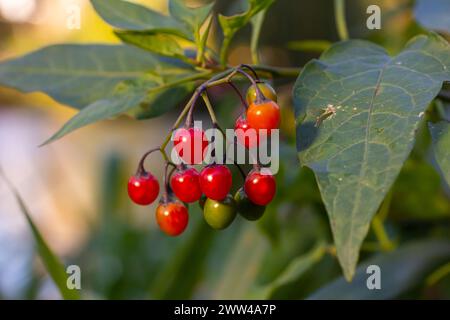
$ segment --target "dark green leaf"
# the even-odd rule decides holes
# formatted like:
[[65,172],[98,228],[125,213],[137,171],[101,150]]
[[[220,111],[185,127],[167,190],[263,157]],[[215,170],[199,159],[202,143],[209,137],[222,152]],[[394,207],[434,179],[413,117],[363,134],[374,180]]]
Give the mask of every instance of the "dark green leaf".
[[445,32],[450,33],[450,1],[446,0],[416,0],[415,5],[414,14],[416,19],[420,24],[426,28],[433,30],[441,31]]
[[445,121],[443,121],[436,123],[429,123],[429,127],[431,134],[432,138],[433,148],[436,160],[447,183],[450,185],[450,127],[449,123]]
[[426,162],[410,158],[405,163],[393,187],[393,197],[390,207],[390,214],[394,219],[403,220],[412,219],[429,220],[442,219],[450,216],[450,203],[448,197],[442,189],[440,176],[433,166]]
[[158,31],[172,33],[187,37],[183,31],[183,26],[179,22],[172,18],[161,14],[146,7],[126,1],[118,0],[91,0],[93,6],[97,12],[107,23],[116,28],[124,30],[143,31]]
[[[421,282],[426,274],[441,263],[447,261],[450,257],[450,245],[449,241],[427,240],[426,241],[411,243],[404,246],[393,252],[379,255],[360,266],[357,270],[354,280],[350,284],[342,277],[325,286],[309,297],[309,299],[392,299],[397,297]],[[369,275],[366,270],[369,265],[376,265],[380,267],[381,275],[381,290],[369,290],[366,283]]]
[[0,167],[0,177],[2,177],[13,194],[32,232],[38,253],[47,271],[57,287],[63,299],[76,300],[80,298],[78,291],[68,289],[67,284],[67,280],[68,276],[64,266],[58,258],[52,251],[42,236],[40,231],[33,221],[26,205],[19,193],[4,174],[2,169]]
[[214,1],[209,4],[200,7],[194,8],[187,7],[184,0],[169,0],[169,11],[171,16],[176,19],[182,23],[188,28],[189,32],[197,36],[198,31],[209,15],[214,5]]
[[[358,258],[360,246],[367,233],[371,219],[397,176],[413,145],[415,132],[425,110],[434,97],[439,93],[443,81],[450,79],[450,48],[448,43],[437,34],[415,37],[398,56],[390,57],[383,48],[366,41],[355,40],[338,43],[321,55],[321,60],[313,60],[306,65],[296,83],[293,91],[297,123],[297,147],[301,164],[309,167],[314,171],[330,220],[339,260],[347,279],[352,279]],[[335,114],[323,112],[329,104],[334,108]]]
[[44,48],[20,58],[7,61],[0,64],[0,84],[26,92],[43,91],[59,102],[78,108],[84,107],[100,99],[110,96],[118,83],[124,80],[131,80],[140,78],[146,73],[161,75],[178,72],[187,65],[163,60],[143,50],[128,46],[108,45],[56,45]]
[[184,61],[188,63],[192,63],[192,61],[185,56],[184,51],[177,40],[177,38],[172,35],[163,33],[132,31],[115,31],[115,34],[124,42],[155,53],[166,56],[171,57],[177,58]]

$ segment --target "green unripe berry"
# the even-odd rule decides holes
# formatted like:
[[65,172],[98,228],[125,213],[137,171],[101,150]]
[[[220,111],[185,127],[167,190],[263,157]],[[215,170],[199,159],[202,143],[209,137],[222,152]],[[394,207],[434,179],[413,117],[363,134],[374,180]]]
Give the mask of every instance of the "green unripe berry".
[[[261,91],[265,98],[266,98],[275,102],[277,102],[277,95],[274,89],[268,84],[264,82],[258,82],[257,85],[258,87]],[[253,103],[257,100],[257,95],[255,87],[252,85],[248,88],[247,92],[246,97],[247,104],[249,105]]]
[[236,205],[235,201],[229,193],[226,198],[221,201],[213,200],[208,198],[205,202],[203,212],[205,221],[213,228],[219,230],[224,229],[232,223],[236,216]]

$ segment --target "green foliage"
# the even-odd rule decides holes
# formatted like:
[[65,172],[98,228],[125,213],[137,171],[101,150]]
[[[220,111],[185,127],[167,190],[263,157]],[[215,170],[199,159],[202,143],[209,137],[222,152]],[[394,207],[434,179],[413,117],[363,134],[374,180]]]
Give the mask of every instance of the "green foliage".
[[450,185],[450,126],[448,122],[443,121],[436,123],[429,123],[429,129],[431,133],[433,145],[433,149],[435,154],[435,157],[446,180],[448,185]]
[[225,65],[228,49],[230,44],[237,31],[238,31],[250,22],[253,17],[260,12],[264,10],[268,9],[269,6],[273,4],[275,0],[249,0],[249,8],[244,12],[236,15],[230,16],[226,16],[219,14],[218,18],[220,24],[223,31],[224,39],[222,44],[221,53],[221,63]]
[[[436,34],[415,37],[397,57],[390,57],[383,48],[366,41],[352,40],[335,44],[321,56],[320,60],[313,60],[306,65],[296,83],[293,91],[297,123],[297,146],[301,164],[310,167],[315,173],[330,220],[339,259],[347,280],[352,279],[358,258],[360,246],[367,233],[372,218],[398,174],[414,143],[415,131],[427,107],[440,91],[443,81],[450,80],[450,45]],[[317,118],[322,116],[327,105],[332,105],[334,111],[318,123]]]
[[184,24],[188,31],[196,37],[198,36],[200,28],[203,24],[209,15],[214,5],[214,1],[207,5],[200,7],[196,8],[192,8],[188,7],[184,4],[184,0],[169,0],[169,11],[172,17]]
[[165,16],[157,12],[143,6],[126,1],[118,0],[91,0],[92,5],[99,15],[109,24],[117,29],[126,30],[141,31],[164,32],[178,35],[187,39],[191,38],[191,34],[183,32],[183,25],[178,21],[172,17]]
[[173,73],[181,66],[179,62],[164,61],[156,56],[149,54],[142,50],[127,46],[113,45],[54,45],[39,50],[19,58],[4,62],[0,66],[0,84],[14,88],[25,92],[42,91],[61,103],[80,109],[102,98],[109,97],[118,83],[125,80],[133,80],[141,78],[147,73],[151,75]]
[[[204,287],[212,288],[215,299],[305,297],[337,273],[338,267],[329,253],[333,253],[331,233],[346,280],[353,278],[361,249],[379,251],[382,245],[370,242],[380,231],[387,237],[400,238],[404,235],[401,224],[416,221],[431,223],[448,218],[450,211],[448,196],[434,167],[425,160],[430,150],[419,129],[428,119],[434,156],[442,174],[449,184],[449,126],[442,113],[438,119],[430,118],[437,107],[430,104],[442,89],[442,83],[450,80],[450,50],[448,42],[436,34],[417,36],[395,57],[388,56],[386,49],[368,41],[352,40],[332,44],[327,40],[300,40],[287,44],[290,49],[311,52],[324,52],[319,60],[310,61],[303,69],[294,87],[297,147],[281,142],[277,198],[268,206],[256,229],[238,217],[232,227],[221,235],[210,230],[199,217],[200,213],[191,206],[192,228],[181,242],[149,231],[133,229],[117,209],[126,207],[123,202],[118,160],[114,158],[108,164],[100,210],[103,215],[98,232],[90,241],[85,259],[87,268],[106,270],[94,277],[92,287],[105,298],[145,297],[160,298],[196,298]],[[173,109],[193,90],[200,80],[219,78],[227,71],[228,50],[237,32],[252,23],[250,47],[255,68],[262,76],[282,77],[298,73],[299,68],[289,70],[259,65],[258,46],[267,10],[276,0],[247,0],[248,10],[232,16],[217,15],[223,36],[218,63],[215,51],[206,45],[214,19],[214,1],[197,8],[188,7],[183,0],[168,0],[169,15],[164,15],[143,6],[122,0],[90,0],[94,8],[111,27],[124,45],[54,45],[15,59],[0,63],[0,84],[26,92],[41,91],[58,101],[81,110],[45,143],[52,142],[83,126],[122,115],[145,119],[159,116]],[[449,246],[443,242],[429,241],[402,246],[393,252],[378,255],[358,268],[352,285],[341,278],[317,291],[311,298],[395,298],[418,285],[429,268],[449,256]],[[77,298],[76,292],[65,289],[66,274],[61,264],[48,248],[30,217],[20,197],[15,194],[34,234],[39,252],[49,273],[65,298]],[[447,1],[416,1],[415,15],[420,25],[448,33]],[[383,271],[382,291],[368,291],[365,285],[367,264],[379,264]],[[348,36],[345,21],[344,1],[337,1],[336,18],[341,39]],[[221,118],[231,117],[235,102],[229,100],[221,107]],[[377,209],[377,230],[364,241]],[[124,260],[122,274],[111,266],[112,259]],[[379,208],[389,189],[392,199]],[[429,232],[448,234],[447,226]],[[298,157],[303,167],[294,171],[298,166]],[[332,232],[328,229],[327,212]]]
[[257,289],[257,297],[261,299],[271,299],[273,292],[282,287],[297,280],[302,276],[317,263],[322,259],[326,252],[326,248],[324,244],[320,243],[314,248],[309,252],[303,255],[292,260],[286,268],[275,280],[268,284],[262,287]]
[[64,266],[56,255],[52,251],[41,234],[38,228],[34,222],[24,201],[19,193],[4,174],[0,167],[0,176],[6,183],[13,194],[30,228],[35,241],[36,249],[49,275],[52,279],[57,287],[63,299],[70,300],[75,300],[80,299],[78,291],[68,289],[67,284],[67,280],[68,276]]
[[[414,287],[423,279],[426,274],[441,263],[447,261],[450,257],[450,245],[448,241],[440,240],[425,240],[411,243],[405,245],[394,252],[381,254],[371,259],[359,267],[351,284],[342,277],[325,286],[310,296],[309,299],[388,299],[399,298],[401,294]],[[381,290],[368,290],[366,283],[368,282],[367,266],[374,265],[381,267]]]

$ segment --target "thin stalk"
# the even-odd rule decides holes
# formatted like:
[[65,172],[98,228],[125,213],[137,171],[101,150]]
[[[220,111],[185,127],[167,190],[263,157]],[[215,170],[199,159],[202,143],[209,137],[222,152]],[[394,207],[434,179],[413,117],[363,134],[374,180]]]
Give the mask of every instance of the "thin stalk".
[[136,175],[138,175],[146,173],[146,171],[144,167],[144,163],[146,158],[152,153],[156,151],[158,151],[161,149],[158,147],[150,150],[145,153],[144,154],[141,158],[139,162],[138,167],[136,173]]
[[427,277],[426,281],[426,285],[429,286],[435,285],[437,283],[446,276],[450,274],[450,262],[440,267]]
[[201,38],[197,52],[197,56],[196,59],[201,66],[204,66],[205,64],[205,50],[207,41],[212,23],[213,17],[211,16],[210,15],[209,20],[206,29],[204,33]]
[[334,7],[335,21],[338,34],[338,35],[341,41],[350,39],[349,38],[348,30],[346,22],[345,9],[345,0],[334,0]]
[[257,83],[254,78],[253,78],[247,73],[241,69],[239,68],[238,68],[235,70],[243,75],[248,78],[250,82],[251,82],[255,89],[256,95],[256,103],[260,103],[266,99],[264,95],[257,84]]
[[236,93],[238,95],[243,107],[244,107],[244,112],[248,107],[247,103],[242,95],[242,94],[235,84],[230,80],[228,83],[233,89]]

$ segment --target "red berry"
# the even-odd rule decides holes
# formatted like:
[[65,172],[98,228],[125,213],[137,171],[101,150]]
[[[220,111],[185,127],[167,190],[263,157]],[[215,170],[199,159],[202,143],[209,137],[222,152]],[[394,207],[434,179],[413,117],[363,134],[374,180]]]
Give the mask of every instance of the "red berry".
[[257,130],[263,129],[267,129],[267,135],[270,135],[272,129],[278,129],[280,122],[280,110],[278,105],[274,101],[266,100],[261,103],[254,103],[250,104],[247,110],[247,119],[249,126]]
[[200,176],[200,184],[202,192],[209,198],[215,200],[219,201],[224,200],[231,188],[232,184],[232,178],[231,171],[224,165],[215,164],[207,166],[201,171]]
[[156,219],[160,229],[168,235],[172,236],[176,236],[182,233],[186,228],[188,223],[189,217],[187,208],[179,201],[174,202],[162,203],[157,207],[156,214]]
[[250,127],[247,120],[241,116],[236,120],[235,125],[235,133],[237,137],[238,142],[242,145],[249,149],[254,147],[259,144],[259,138],[258,131]]
[[140,205],[148,205],[155,201],[159,193],[159,184],[156,178],[152,174],[148,173],[144,173],[142,174],[133,176],[129,179],[128,184],[128,193],[133,202]]
[[188,128],[190,129],[182,128],[178,129],[175,133],[174,140],[174,146],[179,156],[183,159],[185,163],[190,164],[201,164],[204,158],[205,149],[207,148],[208,144],[204,131],[199,128],[195,127]]
[[194,202],[199,200],[202,194],[199,179],[200,175],[195,168],[188,168],[183,170],[175,172],[172,176],[171,181],[171,187],[177,198],[186,203]]
[[276,183],[275,179],[268,169],[264,168],[260,170],[252,170],[247,176],[245,181],[244,188],[245,192],[250,200],[254,203],[258,205],[264,206],[271,202],[275,195],[276,189]]

